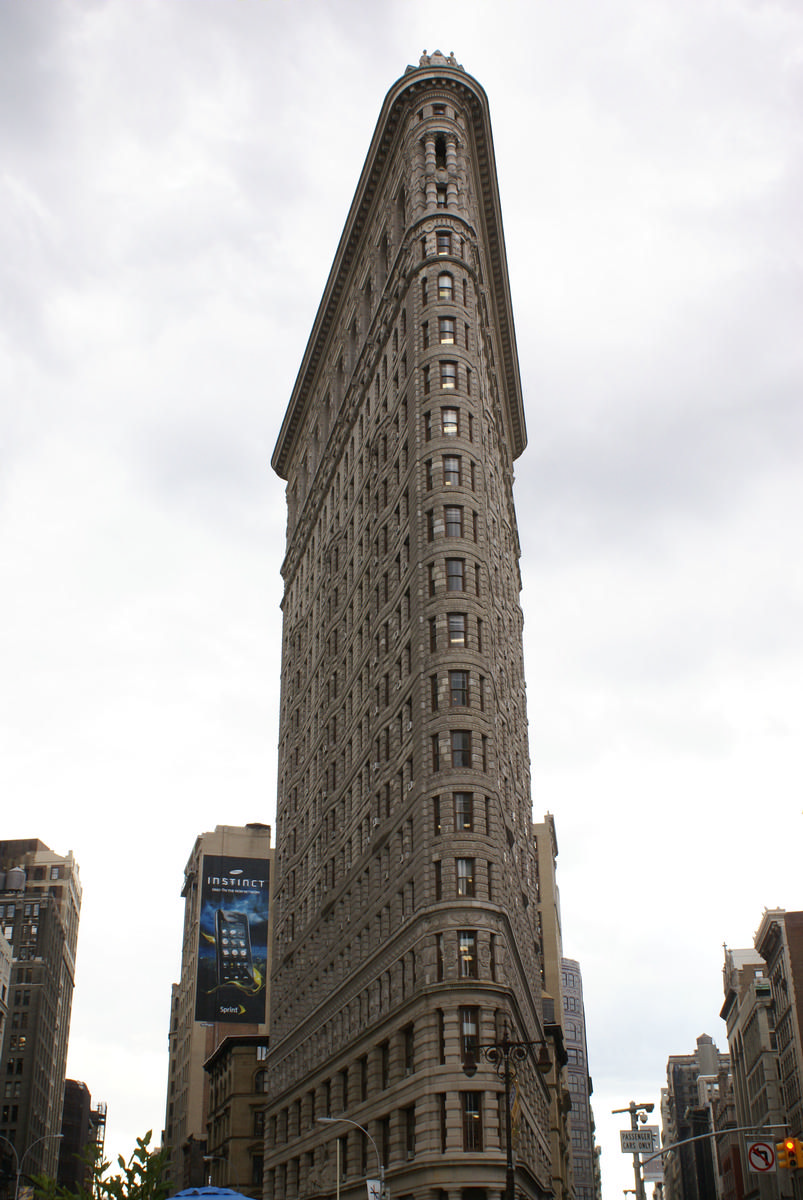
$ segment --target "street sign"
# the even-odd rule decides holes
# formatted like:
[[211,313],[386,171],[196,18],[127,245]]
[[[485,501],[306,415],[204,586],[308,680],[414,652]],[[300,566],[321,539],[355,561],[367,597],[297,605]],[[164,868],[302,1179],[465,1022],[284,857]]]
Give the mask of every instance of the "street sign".
[[367,1186],[368,1200],[380,1200],[381,1188],[381,1184],[380,1180],[368,1179],[366,1181]]
[[652,1130],[642,1130],[620,1130],[621,1148],[623,1153],[641,1153],[650,1154],[654,1149],[654,1139]]
[[762,1139],[746,1138],[748,1171],[762,1174],[776,1170],[775,1144]]
[[664,1180],[662,1156],[657,1153],[660,1149],[660,1134],[658,1125],[645,1125],[641,1131],[652,1133],[653,1141],[651,1156],[642,1162],[642,1177],[645,1182],[662,1183]]

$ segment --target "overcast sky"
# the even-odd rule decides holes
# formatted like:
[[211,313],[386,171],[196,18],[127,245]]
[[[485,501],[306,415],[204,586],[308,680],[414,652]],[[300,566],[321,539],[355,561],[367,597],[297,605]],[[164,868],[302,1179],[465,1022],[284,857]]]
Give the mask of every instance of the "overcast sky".
[[610,1109],[659,1098],[668,1054],[690,1052],[703,1031],[727,1045],[720,1017],[722,945],[749,946],[765,906],[803,907],[801,888],[801,513],[803,9],[798,0],[544,0],[442,5],[396,0],[5,0],[0,5],[0,778],[3,837],[35,836],[78,859],[85,888],[68,1070],[109,1106],[108,1149],[129,1152],[138,1133],[163,1127],[170,984],[179,975],[183,868],[197,833],[221,823],[274,822],[284,493],[268,462],[385,91],[425,49],[449,51],[485,86],[491,105],[529,437],[517,470],[535,815],[556,814],[566,954],[582,963],[605,1200],[633,1183]]

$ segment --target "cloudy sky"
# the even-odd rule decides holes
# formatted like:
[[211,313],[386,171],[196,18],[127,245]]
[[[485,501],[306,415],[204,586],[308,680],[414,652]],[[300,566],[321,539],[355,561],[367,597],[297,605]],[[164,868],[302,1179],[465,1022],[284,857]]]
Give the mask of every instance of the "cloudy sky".
[[109,1105],[108,1149],[129,1151],[136,1135],[163,1124],[170,986],[179,969],[182,869],[197,833],[218,824],[274,819],[284,494],[268,462],[384,93],[424,49],[452,51],[490,95],[530,445],[517,464],[535,814],[556,814],[566,953],[582,962],[606,1200],[633,1183],[610,1109],[658,1098],[668,1054],[690,1051],[703,1031],[723,1046],[721,945],[749,946],[765,905],[801,908],[801,512],[803,12],[798,0],[537,0],[436,5],[411,0],[4,0],[0,6],[0,765],[3,837],[36,836],[80,861],[84,893],[69,1070]]

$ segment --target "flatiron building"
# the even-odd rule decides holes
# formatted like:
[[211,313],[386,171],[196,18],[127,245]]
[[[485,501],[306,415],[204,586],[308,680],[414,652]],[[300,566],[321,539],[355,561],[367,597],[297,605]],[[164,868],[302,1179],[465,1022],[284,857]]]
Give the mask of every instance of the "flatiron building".
[[275,448],[271,465],[287,484],[275,913],[265,1145],[265,1196],[276,1200],[336,1194],[358,1197],[382,1165],[392,1196],[485,1200],[505,1191],[507,1155],[503,1081],[483,1051],[505,1037],[534,1044],[510,1086],[516,1191],[537,1198],[551,1192],[548,1085],[535,1060],[544,1052],[535,854],[532,827],[513,464],[525,448],[526,434],[488,102],[482,87],[451,57],[436,52],[408,69],[385,99]]

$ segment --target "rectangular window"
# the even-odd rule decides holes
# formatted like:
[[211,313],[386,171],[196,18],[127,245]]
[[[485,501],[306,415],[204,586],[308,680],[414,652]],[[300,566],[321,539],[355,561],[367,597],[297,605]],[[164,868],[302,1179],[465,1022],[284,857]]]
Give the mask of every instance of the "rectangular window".
[[415,1069],[414,1060],[414,1025],[410,1024],[402,1030],[403,1037],[405,1072],[408,1075],[413,1074]]
[[431,412],[426,412],[424,415],[424,431],[425,441],[430,441],[432,436],[432,427]]
[[435,575],[434,566],[431,562],[427,567],[428,583],[428,591],[429,597],[434,597],[436,589],[435,586]]
[[381,1086],[383,1090],[389,1086],[390,1070],[390,1047],[388,1041],[384,1041],[379,1047],[380,1053],[380,1070]]
[[456,325],[455,318],[443,316],[439,318],[439,340],[440,344],[455,344],[456,337],[455,335]]
[[436,185],[436,203],[438,208],[447,208],[447,189],[445,185]]
[[[425,461],[425,482],[426,490],[432,490],[433,486],[433,479],[432,460],[430,459]],[[427,418],[430,416],[427,413]],[[430,437],[431,435],[431,429],[430,431]]]
[[434,539],[434,510],[430,510],[425,513],[426,519],[427,541],[431,543]]
[[453,670],[449,672],[450,706],[467,706],[469,702],[469,672],[466,670]]
[[442,865],[441,860],[437,860],[433,863],[434,871],[434,884],[435,900],[439,902],[442,898]]
[[441,830],[440,796],[437,795],[432,798],[433,812],[433,831],[435,838],[441,835]]
[[481,1092],[461,1092],[461,1104],[463,1135],[463,1150],[467,1152],[482,1152],[482,1134]]
[[441,410],[442,424],[442,435],[445,437],[454,437],[459,436],[459,409],[453,408],[444,408]]
[[423,394],[428,395],[430,391],[430,369],[428,365],[423,367]]
[[444,977],[444,937],[442,933],[436,934],[436,973],[438,981],[442,981]]
[[437,649],[437,619],[433,616],[429,621],[429,633],[430,653],[435,653]]
[[471,730],[454,730],[450,732],[451,762],[452,767],[456,769],[471,767]]
[[466,614],[460,613],[451,613],[447,615],[448,631],[448,642],[449,646],[467,647],[466,626]]
[[427,278],[425,275],[421,280],[421,299],[422,307],[427,305],[428,301],[428,283]]
[[440,770],[440,761],[439,742],[437,734],[432,734],[431,739],[432,767],[433,772],[436,772]]
[[406,1155],[408,1159],[412,1159],[415,1154],[415,1106],[413,1105],[403,1109],[404,1120]]
[[479,1007],[461,1007],[459,1011],[460,1031],[460,1043],[461,1059],[464,1064],[476,1064],[479,1056]]
[[476,893],[475,888],[475,860],[472,858],[458,858],[456,863],[457,893],[459,897],[474,897]]
[[422,342],[422,348],[426,350],[429,346],[429,326],[427,321],[424,321],[421,326]]
[[478,618],[477,623],[477,650],[481,653],[483,649],[483,620]]
[[457,386],[457,363],[449,361],[441,361],[439,365],[440,367],[440,385],[442,389],[455,389]]
[[436,232],[436,249],[438,255],[447,255],[451,253],[452,245],[452,237],[449,231],[440,230]]
[[445,1154],[447,1149],[447,1097],[445,1093],[439,1093],[439,1114],[440,1136],[441,1153]]
[[445,487],[454,486],[460,486],[462,481],[461,457],[456,455],[443,456],[443,483]]
[[431,706],[431,711],[437,711],[438,707],[438,684],[437,675],[431,675],[430,680]]
[[462,506],[446,506],[444,509],[445,533],[446,537],[463,537],[463,510]]
[[452,301],[454,287],[452,275],[447,272],[441,272],[438,277],[438,299],[442,301]]
[[447,592],[462,592],[464,589],[464,575],[465,563],[463,559],[446,559],[446,570]]
[[473,812],[473,793],[465,792],[454,792],[455,826],[456,832],[468,832],[472,831],[474,827]]

